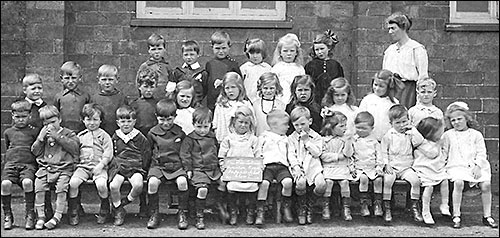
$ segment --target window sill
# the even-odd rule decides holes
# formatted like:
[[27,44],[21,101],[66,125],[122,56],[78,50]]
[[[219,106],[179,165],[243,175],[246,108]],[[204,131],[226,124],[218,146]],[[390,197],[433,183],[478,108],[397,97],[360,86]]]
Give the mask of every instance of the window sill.
[[499,24],[482,24],[462,23],[446,23],[445,27],[445,31],[449,31],[452,32],[452,31],[463,32],[467,31],[472,32],[498,32],[499,30]]
[[208,28],[255,28],[278,29],[290,29],[293,27],[293,23],[289,21],[269,21],[247,20],[244,21],[240,20],[203,20],[167,19],[141,19],[133,18],[131,21],[131,26],[166,27]]

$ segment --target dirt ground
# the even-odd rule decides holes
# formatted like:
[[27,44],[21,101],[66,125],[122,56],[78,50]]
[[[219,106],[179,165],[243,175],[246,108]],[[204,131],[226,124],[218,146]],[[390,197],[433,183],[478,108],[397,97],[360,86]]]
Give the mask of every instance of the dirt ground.
[[[437,197],[432,199],[432,210],[436,223],[435,227],[426,227],[423,223],[418,224],[413,221],[401,202],[397,202],[393,214],[393,221],[391,226],[386,226],[381,218],[372,217],[364,218],[359,215],[359,201],[354,201],[352,206],[353,220],[348,222],[342,220],[337,211],[331,221],[321,221],[321,214],[315,214],[313,224],[302,226],[298,225],[296,221],[292,223],[276,224],[272,217],[266,217],[266,224],[263,229],[245,225],[242,217],[240,217],[238,226],[231,226],[220,222],[215,214],[206,214],[206,230],[197,230],[194,226],[194,219],[189,217],[189,229],[181,231],[176,228],[177,220],[176,215],[164,210],[162,214],[163,219],[158,229],[150,230],[146,228],[147,219],[137,217],[138,206],[137,201],[126,207],[128,213],[124,225],[117,227],[110,222],[103,225],[98,225],[93,214],[99,212],[97,203],[83,204],[87,214],[82,218],[78,226],[72,226],[68,224],[67,216],[63,216],[61,224],[55,230],[39,230],[25,231],[24,226],[24,206],[22,197],[13,198],[13,206],[16,228],[6,231],[1,228],[1,237],[149,237],[197,237],[201,236],[212,237],[216,236],[231,237],[328,237],[336,236],[344,237],[348,236],[377,237],[399,237],[403,236],[408,237],[499,237],[499,228],[494,229],[484,226],[481,222],[482,212],[480,195],[464,196],[462,211],[462,221],[463,227],[459,229],[454,229],[450,218],[442,217],[439,213]],[[499,216],[499,194],[493,194],[492,215],[498,222]],[[2,211],[2,222],[4,216]]]

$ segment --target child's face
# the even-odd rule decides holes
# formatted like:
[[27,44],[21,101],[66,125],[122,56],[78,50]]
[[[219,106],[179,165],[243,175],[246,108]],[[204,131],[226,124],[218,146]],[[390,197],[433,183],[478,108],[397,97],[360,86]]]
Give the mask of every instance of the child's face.
[[227,83],[224,87],[224,90],[229,100],[236,100],[238,98],[240,91],[236,84],[232,83],[228,84]]
[[83,122],[85,126],[88,130],[93,131],[97,130],[100,126],[101,122],[100,115],[99,113],[95,113],[94,115],[89,117],[90,116],[85,116],[85,119],[84,117]]
[[258,64],[262,63],[263,59],[262,53],[260,52],[255,52],[253,53],[249,53],[249,58],[250,62],[252,62],[254,64]]
[[290,63],[294,62],[297,55],[297,49],[295,45],[296,44],[290,43],[283,45],[280,52],[280,55],[285,63]]
[[104,75],[98,77],[98,83],[101,89],[101,91],[106,92],[111,92],[115,89],[115,85],[118,81],[117,77],[115,76],[104,76]]
[[296,88],[295,93],[299,102],[303,103],[308,101],[310,98],[312,94],[312,90],[311,89],[308,85],[304,84],[298,84]]
[[157,116],[157,117],[158,124],[161,128],[162,129],[166,131],[171,129],[174,124],[175,116],[167,116],[169,117],[161,116]]
[[344,136],[345,133],[347,129],[346,125],[346,121],[344,120],[342,120],[334,127],[333,132],[334,135],[340,137]]
[[136,119],[119,119],[117,120],[116,121],[118,126],[123,133],[126,134],[130,133],[133,130],[136,123]]
[[270,131],[271,131],[279,135],[285,135],[289,128],[289,125],[288,120],[283,119],[283,120],[276,121],[268,126],[270,126]]
[[348,97],[348,93],[343,90],[335,90],[335,92],[333,94],[333,98],[334,104],[341,105],[346,103]]
[[48,127],[50,130],[54,130],[56,131],[60,130],[60,126],[61,120],[60,118],[54,116],[43,120],[43,125]]
[[191,65],[197,62],[199,56],[197,52],[193,50],[187,50],[183,52],[183,59],[186,64]]
[[154,93],[155,88],[156,90],[156,85],[154,84],[148,84],[144,83],[140,85],[138,89],[142,98],[152,98]]
[[206,136],[209,132],[211,128],[211,122],[207,121],[208,122],[196,122],[193,124],[195,133],[196,133],[200,136]]
[[392,126],[397,132],[402,133],[406,132],[408,130],[408,126],[410,125],[408,116],[406,115],[399,118],[393,119],[391,123]]
[[193,96],[192,93],[191,89],[183,89],[178,92],[176,100],[180,108],[186,108],[190,106],[192,101]]
[[240,135],[246,134],[250,129],[250,119],[247,117],[240,115],[235,119],[234,124],[235,132]]
[[379,78],[375,79],[372,86],[374,94],[380,97],[383,97],[386,93],[388,89],[387,84],[381,79],[377,79]]
[[64,73],[64,74],[60,76],[61,80],[62,83],[64,88],[69,90],[73,90],[77,87],[79,82],[81,82],[81,75],[77,74],[72,74],[68,72],[69,73]]
[[274,99],[274,98],[276,94],[276,86],[275,82],[272,82],[262,85],[262,97],[265,99],[270,100]]
[[308,132],[312,123],[312,118],[309,118],[309,119],[304,116],[301,116],[301,117],[294,121],[292,124],[294,127],[295,131],[297,131],[297,133],[301,133],[303,131]]
[[356,124],[355,123],[356,133],[357,135],[363,138],[364,138],[370,135],[373,130],[373,126],[372,126],[365,122],[361,122]]
[[217,43],[213,44],[212,49],[213,47],[213,52],[217,59],[222,59],[226,58],[229,53],[230,48],[227,42],[223,42],[225,43]]
[[464,112],[458,110],[453,112],[449,115],[449,119],[452,126],[455,130],[459,131],[463,131],[467,129],[468,128],[467,124],[467,120]]
[[30,116],[30,112],[28,111],[23,111],[21,112],[13,112],[12,115],[12,120],[15,127],[19,128],[23,128],[27,126]]
[[329,48],[323,43],[315,43],[314,46],[314,51],[316,55],[319,59],[324,60],[329,59],[328,52],[329,52]]
[[417,91],[417,97],[419,101],[420,102],[425,105],[431,105],[433,101],[433,98],[437,95],[436,90],[429,86],[425,86],[427,87],[422,87],[418,90]]
[[160,60],[161,58],[165,56],[166,52],[166,50],[163,44],[159,44],[157,45],[153,45],[149,46],[149,48],[148,52],[151,57],[156,60]]
[[43,92],[43,87],[41,83],[37,83],[28,86],[23,89],[23,91],[28,99],[35,101],[42,98]]

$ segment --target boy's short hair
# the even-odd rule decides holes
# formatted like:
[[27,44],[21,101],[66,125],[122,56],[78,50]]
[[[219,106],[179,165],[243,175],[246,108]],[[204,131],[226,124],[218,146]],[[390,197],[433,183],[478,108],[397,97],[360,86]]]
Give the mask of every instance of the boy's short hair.
[[78,75],[80,75],[81,70],[81,66],[77,63],[73,61],[68,61],[64,63],[63,64],[60,69],[60,74],[61,76],[65,74]]
[[31,103],[26,100],[22,99],[23,100],[18,100],[12,103],[11,106],[11,111],[12,113],[29,112],[31,111]]
[[438,119],[431,117],[426,117],[419,122],[416,128],[419,132],[425,139],[432,140],[433,135],[438,131],[443,124],[443,120]]
[[45,120],[54,117],[60,118],[60,113],[58,109],[53,105],[47,105],[39,109],[39,115],[40,119]]
[[303,106],[297,106],[291,111],[290,115],[290,119],[293,123],[294,122],[302,117],[306,117],[304,118],[309,119],[311,118],[310,110],[307,108]]
[[362,123],[369,123],[367,124],[373,127],[374,125],[374,118],[372,114],[370,112],[366,111],[362,111],[357,114],[354,121],[355,124]]
[[256,39],[250,39],[245,42],[244,51],[244,52],[248,58],[250,58],[250,54],[255,53],[261,53],[263,59],[265,59],[267,56],[266,46],[264,41],[258,38],[254,38]]
[[388,112],[388,115],[391,122],[394,120],[401,118],[405,116],[408,117],[408,112],[405,106],[400,104],[396,104],[391,107]]
[[163,117],[168,117],[175,116],[178,114],[176,113],[177,107],[175,101],[171,99],[161,99],[156,105],[156,110],[155,108],[156,116]]
[[117,79],[118,77],[118,70],[116,66],[112,65],[108,65],[104,64],[105,65],[100,66],[98,70],[98,77],[105,76],[115,76]]
[[196,41],[192,40],[186,40],[188,41],[184,41],[181,46],[181,52],[184,53],[186,51],[195,51],[198,55],[200,52],[199,44]]
[[137,117],[136,111],[131,106],[127,105],[121,105],[116,111],[116,116],[117,120],[122,119],[136,119]]
[[229,34],[223,31],[215,31],[211,36],[211,45],[218,44],[226,43],[227,41],[228,46],[231,46],[231,40]]
[[25,88],[32,85],[37,84],[42,84],[42,80],[41,76],[35,73],[30,73],[26,75],[25,76],[22,80],[22,84],[23,88]]
[[432,90],[436,90],[437,83],[436,83],[434,79],[427,77],[417,81],[416,86],[416,90],[418,91],[423,88],[431,87]]
[[193,124],[197,123],[201,123],[212,122],[213,118],[213,114],[211,110],[207,107],[203,106],[196,108],[192,115],[193,119]]
[[137,87],[139,87],[144,84],[148,85],[149,86],[156,86],[158,82],[159,76],[159,74],[157,70],[155,70],[151,67],[144,67],[139,71],[137,75],[136,82]]
[[86,118],[86,117],[91,118],[95,115],[98,114],[101,121],[101,122],[104,121],[105,113],[103,108],[99,104],[95,103],[88,103],[84,105],[80,114],[82,120]]
[[147,41],[148,45],[148,46],[161,45],[166,46],[166,43],[164,37],[161,35],[156,33],[152,33],[148,39]]
[[286,111],[278,109],[273,109],[267,114],[266,121],[269,126],[269,127],[273,127],[276,123],[277,122],[285,120],[288,122],[290,120],[290,116],[289,115]]

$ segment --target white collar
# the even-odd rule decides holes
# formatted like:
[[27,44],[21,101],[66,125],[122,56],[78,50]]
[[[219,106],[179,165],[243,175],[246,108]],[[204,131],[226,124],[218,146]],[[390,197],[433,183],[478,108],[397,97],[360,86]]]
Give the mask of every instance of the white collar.
[[140,131],[134,128],[133,129],[130,133],[126,134],[125,134],[119,129],[118,129],[115,131],[118,137],[124,141],[126,143],[127,143],[131,140],[136,136],[138,135]]
[[197,62],[194,63],[190,65],[186,64],[188,63],[183,63],[182,68],[188,68],[189,65],[191,68],[191,69],[195,70],[193,69],[197,69],[201,67],[199,63]]
[[25,96],[25,100],[27,100],[30,104],[34,104],[38,106],[42,106],[41,105],[43,102],[44,101],[40,98],[34,101],[26,97]]

